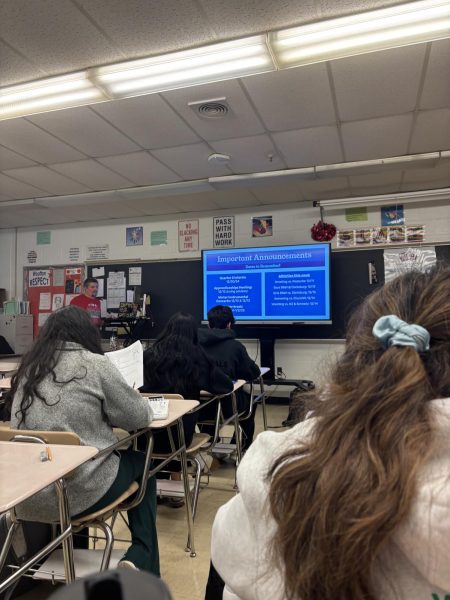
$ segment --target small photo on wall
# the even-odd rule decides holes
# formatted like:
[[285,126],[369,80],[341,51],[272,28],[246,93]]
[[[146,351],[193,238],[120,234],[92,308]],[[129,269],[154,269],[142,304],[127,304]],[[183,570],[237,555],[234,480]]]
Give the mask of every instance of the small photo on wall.
[[263,216],[259,217],[252,217],[252,237],[268,237],[273,235],[273,220],[272,216]]
[[136,246],[143,245],[143,227],[126,227],[126,246]]

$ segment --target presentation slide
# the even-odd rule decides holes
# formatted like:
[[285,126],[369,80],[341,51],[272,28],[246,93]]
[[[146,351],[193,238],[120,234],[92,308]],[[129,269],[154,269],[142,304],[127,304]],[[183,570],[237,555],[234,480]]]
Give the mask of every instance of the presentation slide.
[[322,321],[330,321],[330,249],[328,244],[307,245],[203,251],[203,274],[204,320],[210,307],[217,305],[227,305],[231,307],[237,321],[287,321],[291,322]]

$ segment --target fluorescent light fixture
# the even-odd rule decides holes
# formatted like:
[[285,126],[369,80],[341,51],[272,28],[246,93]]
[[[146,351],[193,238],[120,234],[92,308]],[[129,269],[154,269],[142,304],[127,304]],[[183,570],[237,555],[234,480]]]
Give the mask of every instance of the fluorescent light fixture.
[[131,200],[136,199],[156,198],[161,197],[197,193],[199,192],[214,191],[213,187],[208,182],[205,178],[204,180],[196,180],[148,186],[145,186],[116,190],[120,197]]
[[385,172],[391,170],[402,170],[422,168],[431,168],[436,166],[441,158],[441,152],[433,152],[429,153],[419,154],[360,161],[348,162],[326,165],[317,166],[314,170],[319,179],[342,176],[360,175]]
[[88,79],[87,72],[78,72],[71,74],[39,80],[24,84],[0,88],[0,120],[82,105],[91,104],[108,99],[103,92]]
[[315,179],[315,167],[306,167],[308,168],[290,169],[237,175],[214,177],[209,178],[209,182],[215,190],[223,190],[237,188],[251,188],[263,185],[268,185],[293,181],[298,181]]
[[113,98],[120,98],[165,91],[275,70],[274,64],[264,34],[174,53],[90,69],[91,78]]
[[109,204],[122,201],[115,190],[107,191],[57,196],[42,197],[34,199],[36,204],[49,208],[64,208],[82,206],[89,206],[95,204]]
[[425,190],[401,193],[351,198],[333,199],[314,201],[313,205],[325,208],[344,207],[371,206],[377,206],[397,204],[418,203],[429,203],[450,200],[450,188],[440,188],[442,189]]
[[450,37],[450,2],[446,0],[423,0],[421,1],[334,19],[274,32],[269,34],[269,42],[278,64],[281,69],[309,64],[407,45],[432,41]]
[[0,209],[5,208],[34,205],[34,200],[32,199],[24,199],[22,200],[18,200],[4,201],[0,202]]

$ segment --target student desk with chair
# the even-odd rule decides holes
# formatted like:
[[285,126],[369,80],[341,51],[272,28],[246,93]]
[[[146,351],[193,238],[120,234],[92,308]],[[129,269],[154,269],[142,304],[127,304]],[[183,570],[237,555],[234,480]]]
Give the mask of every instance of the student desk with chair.
[[[149,432],[149,460],[153,449],[153,439],[151,432],[177,424],[179,433],[179,447],[160,464],[148,470],[146,479],[154,475],[178,455],[181,461],[186,498],[189,498],[189,485],[182,418],[186,413],[198,406],[198,400],[169,400],[169,416],[164,420],[152,421],[147,428],[127,435],[114,444],[102,450],[85,446],[45,445],[32,443],[0,442],[0,479],[2,483],[0,491],[0,513],[7,511],[52,483],[57,486],[60,510],[60,518],[62,533],[0,585],[0,593],[11,585],[38,561],[50,554],[63,542],[63,564],[50,556],[51,572],[45,562],[38,571],[43,575],[36,578],[72,581],[75,577],[75,567],[73,553],[71,520],[63,478],[87,460],[99,458],[127,444],[138,436]],[[195,556],[192,510],[191,502],[187,501],[186,506],[187,521],[189,534],[187,548],[191,556]],[[145,491],[144,484],[135,496],[125,505],[121,504],[121,510],[127,510],[137,505],[143,498]],[[54,459],[40,463],[40,454],[43,447],[49,447]],[[4,555],[0,556],[0,561],[5,561],[9,543],[14,534],[12,530],[4,545]],[[108,568],[111,551],[106,561],[102,563],[102,568]]]
[[[37,562],[53,551],[56,547],[62,543],[63,548],[65,579],[68,583],[75,579],[73,556],[72,532],[64,478],[80,465],[89,460],[98,453],[98,449],[88,446],[44,445],[25,441],[20,443],[0,441],[0,513],[7,512],[51,484],[55,485],[58,496],[61,533],[40,551],[0,584],[0,594],[9,587]],[[13,523],[6,539],[0,555],[0,572],[6,559],[8,550],[16,528]],[[41,455],[44,446],[47,458],[50,454],[51,458],[42,462]]]

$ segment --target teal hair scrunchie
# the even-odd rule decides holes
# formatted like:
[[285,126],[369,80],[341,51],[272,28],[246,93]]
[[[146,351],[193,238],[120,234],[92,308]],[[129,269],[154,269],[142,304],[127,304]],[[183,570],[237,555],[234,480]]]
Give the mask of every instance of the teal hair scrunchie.
[[413,347],[419,352],[424,352],[429,350],[430,346],[430,333],[423,327],[416,324],[409,324],[394,315],[389,315],[378,318],[373,327],[372,333],[381,343],[385,349],[394,346],[408,346]]

